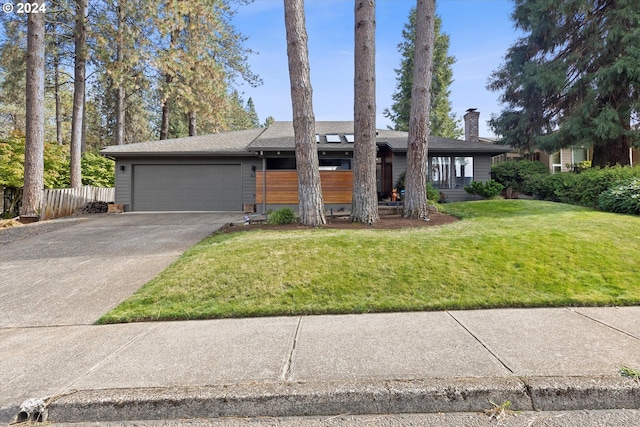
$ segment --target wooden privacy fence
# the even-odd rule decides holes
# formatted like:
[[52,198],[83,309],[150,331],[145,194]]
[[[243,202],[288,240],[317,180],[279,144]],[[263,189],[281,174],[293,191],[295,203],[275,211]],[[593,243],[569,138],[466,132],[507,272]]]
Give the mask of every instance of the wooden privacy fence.
[[68,216],[74,213],[77,208],[81,207],[90,202],[98,201],[107,202],[113,202],[115,197],[115,188],[102,188],[90,186],[84,186],[77,188],[53,189],[46,189],[44,190],[41,208],[40,220],[45,220]]
[[[299,202],[298,197],[297,171],[282,170],[266,171],[266,203],[271,204],[296,204]],[[346,171],[320,171],[321,187],[325,204],[349,204],[352,202],[353,180],[353,171],[350,170]],[[259,171],[256,174],[256,204],[263,203],[263,173]]]

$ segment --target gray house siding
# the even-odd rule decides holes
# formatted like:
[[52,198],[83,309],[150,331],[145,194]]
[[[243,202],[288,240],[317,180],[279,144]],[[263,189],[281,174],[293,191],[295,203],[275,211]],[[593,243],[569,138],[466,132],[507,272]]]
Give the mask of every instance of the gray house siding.
[[[254,157],[249,158],[243,158],[241,163],[242,165],[242,198],[243,208],[245,204],[255,205],[256,201],[256,191],[261,191],[256,188],[256,171],[260,171],[262,168],[262,159]],[[260,209],[256,205],[255,209]]]
[[124,159],[119,159],[116,161],[115,180],[115,203],[123,204],[126,211],[131,211],[131,204],[132,166],[131,162]]
[[400,176],[402,174],[406,171],[407,165],[407,158],[406,153],[394,153],[392,160],[392,166],[393,186],[397,183]]
[[474,155],[474,181],[478,181],[483,182],[491,180],[491,156],[486,156]]

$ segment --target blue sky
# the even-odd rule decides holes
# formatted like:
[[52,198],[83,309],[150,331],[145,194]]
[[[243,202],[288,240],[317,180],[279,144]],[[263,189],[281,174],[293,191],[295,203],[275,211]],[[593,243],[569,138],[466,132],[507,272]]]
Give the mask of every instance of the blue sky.
[[[453,112],[461,119],[467,108],[477,108],[480,113],[480,136],[493,136],[486,124],[491,115],[499,113],[501,109],[498,99],[499,94],[488,91],[485,87],[490,73],[499,67],[509,46],[515,42],[517,35],[510,18],[514,3],[507,0],[438,0],[437,11],[443,22],[443,31],[450,36],[449,54],[455,56],[457,60],[453,67],[454,80],[450,97]],[[353,76],[354,0],[305,0],[314,108],[316,120],[353,120]],[[261,121],[271,115],[277,120],[292,120],[285,34],[283,0],[256,0],[252,4],[239,7],[233,21],[237,30],[248,38],[244,45],[258,52],[248,59],[253,71],[261,76],[264,84],[256,88],[242,85],[244,99],[252,98]],[[394,69],[399,67],[400,59],[397,46],[401,41],[401,31],[407,20],[410,8],[415,5],[415,0],[376,0],[376,25],[377,128],[385,128],[391,124],[381,113],[392,104],[391,96],[395,90],[396,76]]]

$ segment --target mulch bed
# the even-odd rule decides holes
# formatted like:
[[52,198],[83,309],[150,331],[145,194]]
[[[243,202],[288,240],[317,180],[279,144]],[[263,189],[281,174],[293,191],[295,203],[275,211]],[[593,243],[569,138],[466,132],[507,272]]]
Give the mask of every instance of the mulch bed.
[[[327,224],[317,228],[338,229],[397,229],[419,227],[433,227],[460,221],[457,217],[437,212],[439,213],[430,213],[430,220],[426,221],[419,219],[406,219],[399,215],[389,215],[381,216],[380,220],[370,226],[365,224],[351,222],[349,217],[335,217],[332,219],[327,216]],[[257,223],[246,225],[241,224],[227,224],[216,232],[221,233],[231,233],[240,231],[257,230],[296,230],[309,229],[309,227],[298,224],[274,225],[270,225],[262,223]]]

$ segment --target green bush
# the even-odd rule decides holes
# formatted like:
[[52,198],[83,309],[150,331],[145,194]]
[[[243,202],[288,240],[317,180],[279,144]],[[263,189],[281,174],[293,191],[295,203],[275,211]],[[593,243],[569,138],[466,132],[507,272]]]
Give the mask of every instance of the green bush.
[[271,225],[280,225],[294,223],[296,219],[295,213],[291,208],[285,207],[286,208],[281,208],[269,214],[267,219],[267,223]]
[[488,199],[498,196],[502,191],[505,187],[503,185],[493,180],[490,180],[486,182],[478,182],[474,181],[468,186],[464,188],[466,192],[470,194],[474,194],[478,195],[483,198]]
[[537,175],[549,175],[549,171],[546,165],[540,162],[527,160],[513,160],[500,163],[492,167],[491,174],[491,178],[502,185],[506,188],[510,188],[515,192],[526,192],[525,187],[526,182]]
[[427,192],[427,199],[432,201],[437,202],[440,200],[440,194],[439,190],[435,188],[431,182],[427,182],[426,188]]
[[111,159],[102,156],[96,151],[88,151],[83,154],[81,161],[82,177],[82,185],[90,185],[98,187],[113,187],[115,184],[115,162]]
[[[438,189],[436,189],[430,181],[427,181],[426,186],[427,195],[427,199],[436,202],[440,200],[440,193]],[[403,172],[399,177],[396,183],[395,188],[400,192],[405,189],[405,182],[406,172]]]
[[628,214],[640,215],[640,178],[636,178],[631,180],[619,183],[615,186],[601,193],[599,197],[599,208],[605,211]]
[[626,167],[616,166],[607,168],[588,169],[578,174],[574,173],[562,173],[533,176],[524,185],[525,191],[534,194],[537,198],[595,208],[599,207],[599,195],[614,187],[617,183],[631,180],[635,178],[640,178],[640,167]]

